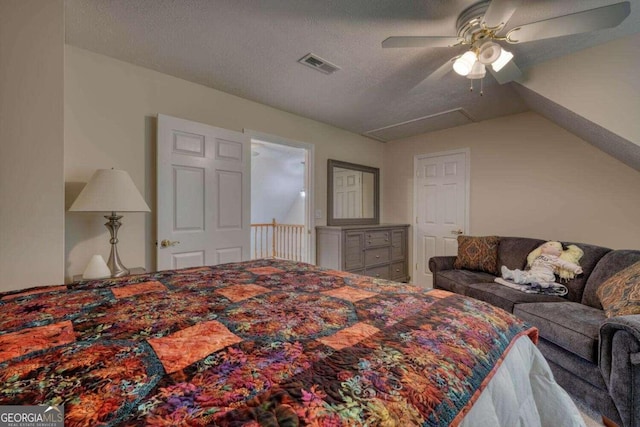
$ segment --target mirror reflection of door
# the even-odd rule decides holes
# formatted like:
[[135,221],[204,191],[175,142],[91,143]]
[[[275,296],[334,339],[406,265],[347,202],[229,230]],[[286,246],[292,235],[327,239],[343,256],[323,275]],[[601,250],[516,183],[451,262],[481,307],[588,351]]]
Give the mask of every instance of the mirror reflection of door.
[[334,168],[334,218],[362,218],[362,202],[363,186],[362,172],[340,168]]
[[374,184],[374,173],[362,172],[362,218],[373,218],[375,214],[374,211],[374,193],[375,189]]
[[329,159],[328,163],[327,188],[328,193],[327,202],[327,226],[379,224],[379,172],[378,168]]

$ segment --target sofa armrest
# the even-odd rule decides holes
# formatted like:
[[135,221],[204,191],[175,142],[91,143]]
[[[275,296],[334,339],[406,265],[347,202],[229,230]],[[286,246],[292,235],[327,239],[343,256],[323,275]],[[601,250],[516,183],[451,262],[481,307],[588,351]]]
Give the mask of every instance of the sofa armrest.
[[439,271],[445,270],[449,270],[453,269],[454,262],[457,256],[436,256],[429,259],[429,268],[432,273],[435,273]]
[[640,315],[630,315],[610,318],[603,323],[600,329],[599,367],[610,394],[618,410],[624,426],[635,426],[640,425]]

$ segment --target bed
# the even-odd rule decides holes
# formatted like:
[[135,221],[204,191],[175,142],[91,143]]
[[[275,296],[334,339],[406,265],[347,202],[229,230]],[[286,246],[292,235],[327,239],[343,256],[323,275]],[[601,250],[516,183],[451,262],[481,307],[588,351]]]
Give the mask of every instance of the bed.
[[535,425],[580,426],[584,423],[567,394],[555,383],[548,366],[536,348],[537,331],[503,310],[473,299],[438,290],[432,290],[281,260],[259,260],[83,282],[60,286],[41,287],[0,294],[0,405],[63,405],[65,426],[121,425],[318,426],[362,425],[375,426],[522,426]]

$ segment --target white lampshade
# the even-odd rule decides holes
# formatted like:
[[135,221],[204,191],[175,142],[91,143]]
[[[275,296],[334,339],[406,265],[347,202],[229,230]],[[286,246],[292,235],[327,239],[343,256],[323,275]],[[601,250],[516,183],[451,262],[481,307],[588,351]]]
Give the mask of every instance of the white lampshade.
[[471,71],[465,76],[469,79],[479,79],[483,78],[486,74],[486,70],[485,65],[480,62],[481,61],[476,61],[473,65]]
[[454,62],[453,67],[454,71],[458,74],[462,76],[466,76],[471,70],[473,66],[476,61],[476,54],[472,51],[467,51]]
[[488,42],[484,43],[480,48],[478,55],[478,61],[483,64],[486,65],[492,64],[494,62],[500,57],[502,50],[501,46],[494,42]]
[[501,52],[499,57],[492,63],[492,67],[494,71],[498,72],[499,71],[513,58],[513,54],[501,48]]
[[70,211],[105,212],[150,212],[149,208],[127,172],[122,170],[112,169],[99,169],[93,175],[87,184],[80,193],[70,208]]

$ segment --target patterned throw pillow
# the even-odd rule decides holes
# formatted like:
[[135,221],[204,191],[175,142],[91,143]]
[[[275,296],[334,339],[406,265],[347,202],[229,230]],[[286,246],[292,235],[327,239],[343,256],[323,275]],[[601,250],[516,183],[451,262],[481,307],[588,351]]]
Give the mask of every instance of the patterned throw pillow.
[[478,237],[468,236],[458,236],[458,252],[457,257],[454,263],[454,268],[459,269],[464,269],[482,271],[498,275],[498,255],[499,237],[495,236]]
[[639,261],[614,275],[603,283],[597,290],[597,295],[602,305],[607,317],[636,314],[640,314],[640,261]]

